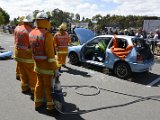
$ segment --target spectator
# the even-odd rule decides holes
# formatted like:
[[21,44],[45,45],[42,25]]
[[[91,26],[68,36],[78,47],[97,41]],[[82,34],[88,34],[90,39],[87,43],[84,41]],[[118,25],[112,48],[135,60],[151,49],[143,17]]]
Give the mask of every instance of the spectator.
[[148,41],[150,45],[152,52],[154,52],[154,40],[153,42],[154,33],[152,32],[150,32],[147,36]]
[[154,46],[153,50],[154,52],[157,47],[158,47],[157,44],[158,43],[160,42],[160,33],[159,29],[156,29],[155,32],[153,39],[154,41]]

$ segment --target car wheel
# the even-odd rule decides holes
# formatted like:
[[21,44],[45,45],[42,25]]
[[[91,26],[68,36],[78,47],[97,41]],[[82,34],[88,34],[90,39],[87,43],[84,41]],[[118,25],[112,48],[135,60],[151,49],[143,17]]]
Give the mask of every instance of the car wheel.
[[129,66],[127,66],[129,65],[123,62],[120,62],[116,64],[114,69],[114,73],[117,77],[125,79],[127,78],[131,75],[131,71]]
[[73,65],[78,65],[79,61],[78,57],[76,53],[71,53],[69,56],[69,62]]

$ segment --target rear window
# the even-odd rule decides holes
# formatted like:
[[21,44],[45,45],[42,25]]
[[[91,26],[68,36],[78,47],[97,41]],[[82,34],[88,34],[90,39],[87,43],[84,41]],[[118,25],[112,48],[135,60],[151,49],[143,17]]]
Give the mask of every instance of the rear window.
[[[116,38],[117,46],[117,48],[121,48],[125,49],[128,45],[128,43],[126,39],[120,38]],[[110,49],[113,45],[113,39],[109,46]]]
[[133,44],[136,49],[137,52],[142,56],[144,60],[148,59],[152,59],[154,57],[151,51],[149,46],[145,40],[143,39],[137,38],[133,38],[132,40]]
[[135,47],[144,47],[148,46],[145,40],[140,38],[132,38],[132,42]]

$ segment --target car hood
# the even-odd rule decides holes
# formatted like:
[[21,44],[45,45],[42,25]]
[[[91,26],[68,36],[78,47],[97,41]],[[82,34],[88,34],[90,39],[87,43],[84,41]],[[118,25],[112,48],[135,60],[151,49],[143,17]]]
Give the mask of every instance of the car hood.
[[75,28],[74,31],[77,36],[79,40],[80,44],[81,45],[94,37],[95,37],[95,35],[91,30],[83,28]]

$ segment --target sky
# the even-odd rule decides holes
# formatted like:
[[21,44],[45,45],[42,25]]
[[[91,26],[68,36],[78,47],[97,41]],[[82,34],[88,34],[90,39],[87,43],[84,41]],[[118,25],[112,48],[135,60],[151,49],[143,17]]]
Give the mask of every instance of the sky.
[[77,14],[75,13],[79,13],[81,18],[83,17],[87,18],[91,18],[96,15],[99,14],[103,16],[108,15],[106,14],[114,15],[112,14],[119,15],[125,15],[123,16],[130,15],[139,15],[156,16],[160,17],[159,7],[160,3],[160,0],[0,0],[0,7],[7,12],[10,16],[10,20],[13,20],[13,18],[17,18],[19,16],[25,16],[31,13],[35,10],[38,10],[51,11],[57,8],[66,12]]

